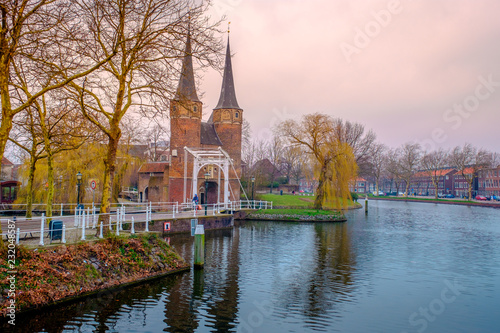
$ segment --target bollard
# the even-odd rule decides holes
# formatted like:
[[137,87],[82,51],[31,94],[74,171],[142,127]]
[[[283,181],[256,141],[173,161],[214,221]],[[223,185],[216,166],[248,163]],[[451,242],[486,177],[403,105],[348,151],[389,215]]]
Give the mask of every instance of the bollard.
[[134,219],[133,215],[131,218],[131,234],[135,234]]
[[17,228],[16,235],[16,245],[19,245],[20,232],[20,228]]
[[62,229],[62,236],[61,243],[65,244],[66,242],[65,236],[66,232],[66,228],[65,224],[63,224]]
[[87,228],[90,228],[90,207],[88,207],[87,210],[87,216],[86,218]]
[[44,244],[43,237],[44,231],[45,215],[46,214],[42,213],[41,222],[41,227],[40,240],[39,245],[43,246]]
[[119,236],[120,224],[119,218],[116,223],[116,236]]
[[202,225],[197,225],[195,231],[195,240],[194,247],[195,245],[194,254],[194,267],[197,268],[203,268],[204,264],[204,253],[205,241],[204,226]]
[[77,215],[77,209],[75,209],[74,216],[74,227],[77,227],[78,226]]
[[120,230],[123,231],[123,223],[125,220],[125,208],[126,207],[122,206],[121,211],[120,226]]
[[95,229],[96,227],[97,220],[96,219],[95,208],[93,205],[92,210],[92,229]]
[[365,214],[368,214],[368,197],[366,197],[365,202]]
[[60,216],[63,216],[63,203],[61,203],[61,211]]
[[82,215],[81,213],[80,224],[81,222],[84,227],[85,227],[86,220],[85,217],[85,211],[86,210],[82,209]]
[[[81,223],[82,229],[82,233],[81,240],[83,240],[84,242],[85,238],[85,223]],[[83,222],[85,222],[84,220]]]
[[150,221],[146,220],[145,225],[145,232],[149,232],[149,222]]
[[149,221],[153,220],[152,219],[152,202],[150,202],[149,205]]
[[119,227],[120,231],[123,231],[123,223],[124,219],[123,210],[122,208],[120,211],[120,218]]
[[100,229],[99,238],[102,239],[103,237],[103,222],[101,222],[100,225]]
[[174,220],[175,218],[176,209],[175,206],[173,206],[172,217]]

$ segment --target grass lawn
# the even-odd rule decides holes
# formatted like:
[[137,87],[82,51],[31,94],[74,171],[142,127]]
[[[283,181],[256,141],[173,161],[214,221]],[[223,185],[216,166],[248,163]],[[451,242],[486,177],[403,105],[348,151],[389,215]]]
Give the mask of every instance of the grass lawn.
[[338,216],[339,214],[338,212],[332,211],[319,210],[307,209],[261,209],[251,214],[255,214],[278,215],[292,215],[315,216],[320,215],[333,216]]
[[[314,202],[315,196],[311,196],[291,195],[287,194],[281,195],[277,194],[273,194],[267,193],[269,194],[261,194],[258,196],[258,200],[273,201],[273,206],[288,207],[301,209],[308,208],[312,208]],[[333,205],[328,205],[324,204],[324,209],[334,209]],[[355,204],[351,201],[349,201],[348,206],[354,206]]]
[[413,197],[411,196],[407,197],[397,196],[399,197],[391,196],[386,196],[388,197],[381,196],[380,198],[385,199],[383,198],[398,200],[409,200],[428,201],[448,202],[465,203],[473,203],[478,201],[457,200],[449,199],[440,199],[442,198],[435,199],[434,197],[430,198]]
[[286,195],[272,194],[259,194],[259,200],[272,201],[274,206],[283,206],[304,207],[312,207],[315,196]]

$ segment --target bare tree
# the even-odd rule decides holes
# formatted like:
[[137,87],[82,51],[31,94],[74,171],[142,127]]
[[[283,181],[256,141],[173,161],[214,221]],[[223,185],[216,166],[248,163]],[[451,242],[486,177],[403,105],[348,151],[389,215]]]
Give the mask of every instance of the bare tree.
[[34,118],[35,112],[24,112],[14,123],[14,128],[9,139],[21,150],[24,151],[29,158],[28,167],[28,181],[26,189],[26,218],[32,218],[34,187],[33,189],[36,167],[38,161],[47,157],[45,149],[43,136],[40,132],[40,128],[35,117]]
[[[61,0],[7,0],[0,2],[0,18],[1,22],[0,37],[0,95],[2,111],[2,116],[0,128],[0,165],[15,116],[24,110],[28,110],[35,100],[49,91],[60,88],[73,80],[90,73],[98,68],[115,54],[114,48],[102,58],[95,57],[94,61],[85,61],[78,55],[83,47],[82,42],[85,38],[86,32],[79,23],[78,16],[72,2]],[[21,66],[28,77],[29,83],[27,91],[23,89],[19,90],[19,70]],[[31,81],[35,77],[38,81]]]
[[334,131],[334,120],[330,117],[326,115],[317,113],[307,115],[299,122],[292,120],[285,121],[280,127],[280,131],[290,144],[302,147],[310,155],[314,157],[316,174],[318,175],[318,181],[317,194],[314,204],[314,209],[322,209],[325,200],[330,200],[335,201],[337,207],[341,205],[340,197],[345,208],[350,195],[349,188],[349,182],[356,176],[357,168],[352,148],[346,143],[339,140]]
[[408,197],[411,180],[417,171],[419,167],[421,156],[421,146],[417,143],[404,143],[399,149],[399,165],[401,173],[401,177],[404,182],[406,187],[405,192],[405,197]]
[[435,190],[435,199],[439,198],[438,197],[438,190],[439,180],[441,176],[445,176],[442,173],[444,168],[447,164],[449,155],[449,151],[441,148],[436,151],[429,152],[425,152],[422,158],[421,163],[421,167],[425,174],[430,178]]
[[267,157],[272,165],[272,169],[269,174],[270,184],[270,194],[273,190],[274,181],[275,183],[277,177],[281,174],[285,166],[283,162],[283,155],[285,147],[283,142],[279,136],[274,136],[267,146]]
[[221,42],[216,36],[218,22],[211,25],[205,15],[207,7],[203,5],[197,5],[193,0],[88,0],[79,2],[83,20],[87,23],[87,30],[96,47],[89,50],[83,55],[94,61],[107,55],[112,51],[115,44],[119,45],[118,53],[98,71],[86,76],[85,80],[71,81],[70,88],[75,100],[79,100],[84,116],[102,131],[107,138],[107,154],[104,160],[105,168],[101,209],[101,213],[109,213],[111,193],[114,178],[117,149],[122,134],[120,123],[125,114],[131,110],[150,117],[168,110],[169,100],[175,90],[180,71],[179,62],[185,55],[184,43],[187,35],[191,35],[194,45],[192,53],[198,59],[201,66],[215,66],[220,62]]
[[391,182],[391,191],[392,189],[392,183],[394,182],[396,189],[396,194],[399,195],[399,188],[401,183],[402,177],[402,172],[399,161],[400,161],[400,151],[397,149],[391,149],[387,151],[386,157],[387,155],[387,160],[386,164],[385,169],[389,178]]
[[346,143],[352,148],[358,167],[358,173],[362,175],[368,174],[370,169],[369,163],[371,151],[373,147],[376,137],[375,133],[371,130],[365,133],[364,125],[357,123],[353,123],[349,121],[344,121],[341,119],[335,119],[333,126],[334,134],[339,141]]
[[451,152],[449,160],[452,165],[456,168],[458,173],[467,181],[468,187],[468,199],[472,200],[472,191],[480,170],[491,166],[492,160],[492,154],[484,149],[479,149],[473,146],[469,143],[465,143],[463,147],[457,146]]
[[145,136],[146,142],[148,145],[148,158],[150,161],[157,162],[161,160],[162,156],[165,156],[169,146],[169,131],[163,126],[158,123],[154,123],[154,125],[147,130]]
[[378,196],[380,183],[380,180],[384,172],[387,160],[386,154],[387,148],[384,144],[378,143],[373,143],[369,157],[369,163],[371,164],[372,174],[375,181],[375,195]]

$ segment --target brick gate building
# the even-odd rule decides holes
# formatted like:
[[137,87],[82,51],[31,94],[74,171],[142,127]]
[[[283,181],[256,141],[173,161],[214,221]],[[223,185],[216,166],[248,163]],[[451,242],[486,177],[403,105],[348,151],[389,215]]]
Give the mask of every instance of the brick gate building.
[[[170,101],[170,152],[169,161],[148,163],[144,164],[139,170],[139,196],[142,201],[187,202],[197,193],[202,203],[212,203],[229,200],[235,201],[240,199],[241,153],[243,111],[239,106],[236,99],[231,60],[229,38],[228,38],[222,86],[219,100],[207,122],[202,122],[202,111],[203,105],[198,97],[195,83],[192,56],[190,33],[188,34],[180,79],[175,97]],[[217,154],[226,159],[230,165],[224,168],[222,163],[217,163],[217,159],[200,161],[194,156],[202,156],[204,152]],[[198,155],[187,153],[195,151]],[[204,193],[207,187],[209,193]],[[195,165],[195,161],[200,164]]]

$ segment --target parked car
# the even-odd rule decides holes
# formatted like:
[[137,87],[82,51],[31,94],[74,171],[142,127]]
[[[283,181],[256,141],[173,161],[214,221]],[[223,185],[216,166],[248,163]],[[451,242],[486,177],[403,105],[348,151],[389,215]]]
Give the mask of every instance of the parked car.
[[487,197],[479,195],[478,195],[474,198],[477,200],[486,201],[488,200]]
[[500,201],[500,196],[492,196],[492,200]]
[[445,194],[439,193],[438,194],[438,198],[444,198],[447,196]]
[[452,194],[448,194],[447,193],[446,198],[454,198],[456,197]]

